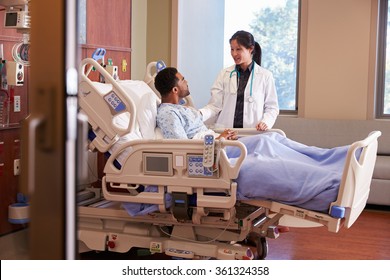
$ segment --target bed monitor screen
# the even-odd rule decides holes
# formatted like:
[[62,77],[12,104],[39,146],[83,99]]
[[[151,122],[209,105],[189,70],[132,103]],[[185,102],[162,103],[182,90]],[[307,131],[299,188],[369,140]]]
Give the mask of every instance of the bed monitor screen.
[[171,176],[173,175],[172,158],[172,154],[165,154],[143,153],[144,172],[145,174],[156,175],[160,175]]

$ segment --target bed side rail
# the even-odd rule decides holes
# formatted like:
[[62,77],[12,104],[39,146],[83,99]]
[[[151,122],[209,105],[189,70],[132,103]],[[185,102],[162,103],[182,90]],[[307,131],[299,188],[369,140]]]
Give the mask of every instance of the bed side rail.
[[[250,136],[268,132],[275,132],[281,134],[282,136],[286,136],[285,132],[283,130],[274,128],[273,129],[269,129],[265,131],[258,131],[257,129],[253,128],[233,128],[236,132],[237,130],[237,135],[242,136],[240,137],[246,136]],[[224,130],[225,129],[217,128],[212,130],[218,133],[222,133]]]
[[[218,198],[214,197],[212,199],[203,193],[206,190],[226,191],[231,194],[230,203],[220,203],[225,208],[233,207],[235,203],[236,191],[232,185],[236,186],[233,180],[237,178],[243,161],[247,154],[246,148],[241,142],[227,140],[221,141],[217,140],[216,145],[221,145],[219,161],[218,175],[207,177],[198,177],[190,176],[188,171],[189,155],[203,155],[203,149],[204,145],[202,140],[182,140],[164,139],[162,140],[134,140],[124,145],[112,154],[106,163],[104,171],[105,175],[104,182],[102,186],[104,195],[106,199],[116,201],[158,204],[164,204],[163,197],[163,189],[159,188],[159,194],[153,193],[150,194],[146,193],[135,194],[133,193],[119,194],[115,192],[110,192],[107,188],[106,183],[118,185],[121,188],[133,188],[129,185],[146,185],[166,186],[167,192],[184,192],[188,194],[200,193],[204,200],[198,198],[198,205],[203,204],[203,206],[216,207],[215,201],[227,199],[222,197]],[[168,155],[170,159],[169,172],[165,175],[147,174],[144,169],[144,153],[150,154],[163,155]],[[240,156],[234,164],[230,163],[223,148],[228,146],[234,146],[239,148],[241,152]],[[115,164],[115,159],[123,152],[127,153],[126,160],[119,170]],[[213,201],[213,203],[208,203],[208,201]]]
[[[353,143],[349,148],[341,182],[337,200],[333,203],[331,205],[329,214],[333,217],[345,218],[344,226],[348,228],[354,223],[363,210],[366,204],[369,195],[371,182],[377,154],[378,142],[378,137],[380,137],[381,133],[380,131],[373,131],[365,139]],[[361,150],[360,156],[357,156]]]
[[[93,150],[97,149],[101,152],[106,152],[120,137],[133,131],[136,121],[136,108],[134,103],[124,90],[98,62],[90,58],[81,60],[79,72],[80,76],[79,91],[79,101],[80,111],[84,113],[87,117],[92,129],[96,136],[89,147]],[[93,67],[103,76],[106,82],[105,84],[91,81],[88,76]],[[118,126],[114,120],[120,118],[124,126]]]

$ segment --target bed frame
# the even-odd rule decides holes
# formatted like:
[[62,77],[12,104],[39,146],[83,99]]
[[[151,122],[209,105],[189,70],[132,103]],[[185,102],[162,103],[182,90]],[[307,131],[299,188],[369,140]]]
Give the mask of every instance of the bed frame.
[[[368,197],[373,170],[376,158],[377,138],[382,134],[378,131],[374,131],[365,139],[352,144],[349,149],[337,200],[331,204],[328,214],[308,210],[271,201],[262,201],[254,200],[236,201],[237,185],[235,181],[246,156],[246,148],[240,141],[216,141],[217,164],[218,170],[209,177],[193,176],[189,171],[189,162],[191,158],[203,155],[203,140],[134,140],[122,145],[111,154],[106,163],[102,183],[103,197],[99,202],[85,206],[80,206],[78,210],[78,238],[81,252],[89,250],[127,252],[133,247],[148,248],[151,253],[164,253],[172,257],[190,259],[214,258],[219,259],[265,259],[268,250],[266,238],[277,238],[279,234],[277,226],[281,224],[291,226],[325,226],[331,232],[337,233],[342,226],[349,228],[356,220],[364,208]],[[90,149],[96,149],[101,152],[107,152],[121,136],[131,132],[135,124],[136,107],[131,99],[115,80],[93,59],[84,59],[80,66],[80,74],[79,99],[80,111],[87,115],[91,128],[96,136],[90,145]],[[142,216],[130,216],[123,207],[123,203],[139,203],[156,205],[158,210]],[[145,165],[148,156],[163,156],[169,163],[169,168],[160,174],[150,173]],[[108,92],[101,92],[88,77],[89,69],[93,66],[104,76],[106,83],[113,85]],[[129,125],[124,129],[112,128],[112,117],[123,112],[129,113]],[[234,166],[230,164],[224,149],[227,145],[240,148],[241,154]],[[114,94],[120,101],[121,111],[117,111],[107,103],[105,97]],[[140,186],[153,185],[157,186],[157,192],[140,192]],[[122,152],[126,152],[126,159],[119,169],[115,160]],[[238,134],[245,135],[259,133],[254,130],[240,130]],[[172,199],[172,205],[168,208],[167,199],[168,194]],[[357,149],[362,149],[359,160],[355,157]],[[191,203],[191,198],[196,196],[196,203]],[[257,246],[255,252],[249,248],[253,245]],[[282,134],[281,130],[274,130]]]

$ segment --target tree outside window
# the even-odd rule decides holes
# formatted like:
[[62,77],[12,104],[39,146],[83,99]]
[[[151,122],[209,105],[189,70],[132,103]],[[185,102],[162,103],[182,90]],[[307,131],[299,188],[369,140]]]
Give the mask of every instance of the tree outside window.
[[297,61],[298,17],[298,0],[287,0],[284,6],[270,7],[264,8],[255,13],[255,18],[250,25],[253,35],[260,44],[262,48],[262,65],[274,74],[279,104],[281,110],[296,110],[297,105],[296,98],[297,72]]

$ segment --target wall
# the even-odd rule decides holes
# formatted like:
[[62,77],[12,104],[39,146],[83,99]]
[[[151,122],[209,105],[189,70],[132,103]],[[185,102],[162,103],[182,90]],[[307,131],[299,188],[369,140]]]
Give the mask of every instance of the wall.
[[144,76],[147,63],[146,55],[147,27],[147,6],[148,1],[142,0],[133,0],[132,3],[132,28],[131,33],[132,49],[131,72],[131,79],[136,80],[142,80]]
[[[299,90],[299,117],[327,119],[372,119],[374,115],[373,109],[375,85],[375,75],[377,0],[302,0],[302,17],[300,51]],[[148,0],[148,38],[163,30],[152,28],[149,25],[169,25],[171,20],[167,15],[166,9],[171,6],[171,1],[165,0],[157,8],[164,12],[157,19],[149,6],[152,2],[156,6],[156,0]],[[207,52],[212,48],[204,48],[202,43],[219,40],[211,35],[206,37],[203,41],[198,40],[188,41],[194,49],[198,46],[198,50],[191,53],[192,57],[207,56]],[[184,74],[188,78],[190,87],[195,95],[195,84],[205,83],[202,79],[193,80],[199,70],[189,62],[182,61],[183,65],[187,63],[188,70]],[[218,57],[215,61],[210,55],[210,60],[203,64],[203,77],[215,77],[218,72],[214,69],[209,69],[211,65],[218,65]],[[160,36],[159,46],[164,46],[159,50],[169,57],[169,51],[164,48],[172,44],[169,37],[172,32],[167,29],[165,34]],[[209,100],[209,91],[196,91],[197,100]],[[188,8],[197,3],[202,7],[204,1],[191,1],[195,3],[179,0],[179,5],[184,3]],[[220,9],[214,8],[214,17],[224,12]],[[147,56],[151,57],[152,46],[147,46]],[[180,45],[176,56],[180,58]],[[217,51],[223,51],[221,46]],[[196,21],[195,16],[190,19]],[[176,25],[177,30],[181,29]],[[196,29],[195,25],[191,27]]]
[[163,60],[168,66],[172,65],[171,60],[171,40],[172,4],[172,0],[132,0],[132,16],[131,20],[132,24],[132,46],[131,79],[136,80],[143,80],[147,64],[152,61]]
[[375,74],[375,69],[371,69],[370,59],[372,59],[372,47],[371,40],[375,40],[375,34],[371,34],[372,14],[372,6],[378,1],[362,0],[331,0],[327,1],[315,0],[306,1],[303,4],[303,22],[301,48],[300,88],[299,115],[306,118],[335,119],[358,119],[363,120],[369,118],[368,99],[373,97],[374,85],[372,81]]
[[[104,59],[105,64],[108,64],[108,59],[112,59],[113,65],[118,66],[118,74],[120,79],[130,79],[131,75],[131,1],[127,0],[116,0],[111,3],[111,2],[103,0],[87,0],[86,9],[87,9],[86,18],[86,43],[82,44],[81,57],[92,57],[92,53],[98,48],[103,48],[107,50]],[[91,74],[94,79],[98,79],[97,74],[93,73]],[[125,65],[125,69],[121,67]]]
[[171,58],[171,29],[172,7],[172,0],[147,0],[147,32],[146,51],[147,49],[146,57],[147,63],[152,61],[163,60],[165,63],[170,64]]

